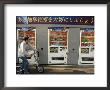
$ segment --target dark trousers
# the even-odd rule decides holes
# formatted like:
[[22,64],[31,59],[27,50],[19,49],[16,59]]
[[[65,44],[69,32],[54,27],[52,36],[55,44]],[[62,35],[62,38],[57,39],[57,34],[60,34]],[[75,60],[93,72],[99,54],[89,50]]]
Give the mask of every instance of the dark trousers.
[[28,64],[29,64],[27,59],[24,55],[24,57],[20,57],[23,61],[21,65],[22,71],[23,69],[25,74],[28,73]]

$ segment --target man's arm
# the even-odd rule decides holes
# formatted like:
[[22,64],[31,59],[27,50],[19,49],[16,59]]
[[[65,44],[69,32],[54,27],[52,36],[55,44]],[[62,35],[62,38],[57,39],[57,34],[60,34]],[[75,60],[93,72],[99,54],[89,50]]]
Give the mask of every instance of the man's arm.
[[37,51],[37,49],[33,48],[32,45],[29,44],[29,46],[30,50]]
[[28,56],[28,52],[26,51],[26,47],[25,43],[23,43],[22,48],[23,51],[22,51],[24,55],[24,56]]

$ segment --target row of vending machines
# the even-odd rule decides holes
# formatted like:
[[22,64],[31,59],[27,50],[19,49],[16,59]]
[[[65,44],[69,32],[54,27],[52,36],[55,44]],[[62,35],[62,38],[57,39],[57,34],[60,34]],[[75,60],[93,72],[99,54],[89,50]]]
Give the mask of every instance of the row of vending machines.
[[[68,50],[68,41],[69,31],[69,27],[48,27],[48,42],[47,40],[48,44],[48,64],[67,64],[68,56],[67,54]],[[94,42],[94,28],[80,28],[80,40],[79,51],[79,55],[78,64],[81,65],[85,64],[88,65],[86,64],[93,65],[94,63],[94,45],[95,47]],[[30,40],[29,40],[32,46],[36,48],[37,46],[37,35],[36,30],[38,29],[34,29],[30,27],[31,28],[27,28],[27,30],[23,28],[18,28],[17,31],[18,40],[18,44],[20,44],[23,39],[24,36],[29,36],[30,38]]]

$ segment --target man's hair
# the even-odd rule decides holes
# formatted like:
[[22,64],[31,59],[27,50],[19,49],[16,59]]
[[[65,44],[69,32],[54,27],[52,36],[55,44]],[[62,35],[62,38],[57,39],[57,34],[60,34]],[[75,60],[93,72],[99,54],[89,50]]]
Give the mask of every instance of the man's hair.
[[25,41],[29,39],[29,37],[24,37],[23,40]]

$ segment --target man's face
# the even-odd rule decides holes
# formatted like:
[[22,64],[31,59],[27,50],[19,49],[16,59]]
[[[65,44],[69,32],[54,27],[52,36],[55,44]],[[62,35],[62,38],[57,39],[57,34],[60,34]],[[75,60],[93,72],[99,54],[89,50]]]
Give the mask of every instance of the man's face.
[[29,40],[26,40],[26,44],[28,44]]

